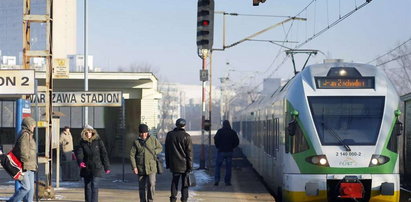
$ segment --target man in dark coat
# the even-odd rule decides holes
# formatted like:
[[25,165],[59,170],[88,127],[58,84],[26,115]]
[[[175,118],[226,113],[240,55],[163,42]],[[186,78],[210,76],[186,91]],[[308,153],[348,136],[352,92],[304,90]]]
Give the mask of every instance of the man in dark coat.
[[225,159],[226,166],[225,179],[225,184],[230,187],[231,183],[232,163],[233,151],[239,144],[239,140],[236,131],[232,130],[230,124],[229,120],[223,120],[223,128],[219,129],[214,137],[214,142],[216,147],[218,151],[217,153],[215,173],[215,186],[218,186],[220,179],[220,169],[222,165]]
[[85,202],[98,202],[98,182],[104,171],[108,175],[110,172],[110,165],[107,152],[103,142],[95,129],[88,125],[86,125],[81,134],[81,138],[78,150],[77,151],[77,158],[80,168],[81,166],[80,176],[84,178],[85,189]]
[[186,133],[184,128],[186,123],[184,119],[181,118],[176,121],[176,126],[177,126],[174,130],[167,133],[165,146],[166,168],[172,172],[173,176],[171,187],[171,191],[170,202],[176,202],[177,198],[178,183],[181,175],[182,186],[181,191],[181,202],[187,202],[188,198],[188,185],[187,178],[188,174],[192,171],[193,153],[192,146],[192,141],[190,135]]

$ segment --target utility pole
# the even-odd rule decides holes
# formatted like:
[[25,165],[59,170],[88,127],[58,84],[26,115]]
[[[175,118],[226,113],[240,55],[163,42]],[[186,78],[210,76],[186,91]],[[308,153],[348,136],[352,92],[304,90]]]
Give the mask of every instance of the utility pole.
[[209,117],[210,127],[208,132],[209,132],[208,150],[208,168],[211,168],[211,139],[212,121],[212,51],[210,51],[209,58],[210,56],[209,65],[210,72],[209,77]]
[[[87,53],[88,49],[87,45],[88,39],[87,25],[88,21],[87,14],[87,0],[84,0],[84,90],[87,91],[88,91],[88,55]],[[88,123],[88,108],[86,105],[84,108],[84,125],[87,125]]]

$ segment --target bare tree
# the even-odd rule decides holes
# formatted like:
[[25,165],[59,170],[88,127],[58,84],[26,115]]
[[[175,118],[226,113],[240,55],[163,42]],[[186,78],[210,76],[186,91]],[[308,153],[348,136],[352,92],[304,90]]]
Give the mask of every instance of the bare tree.
[[377,59],[377,66],[382,67],[390,79],[395,86],[397,91],[401,95],[407,94],[407,93],[411,92],[411,43],[403,44],[399,46],[391,53],[384,57]]
[[156,75],[159,73],[158,69],[153,67],[151,64],[145,63],[139,63],[133,62],[135,63],[131,63],[128,67],[124,67],[122,66],[118,67],[118,71],[121,72],[151,72]]
[[159,134],[164,134],[174,126],[173,123],[173,118],[176,114],[176,109],[173,108],[173,102],[175,101],[175,97],[172,94],[172,86],[168,83],[161,83],[159,87],[159,90],[162,95],[162,99],[161,99],[159,108],[160,110],[160,117]]

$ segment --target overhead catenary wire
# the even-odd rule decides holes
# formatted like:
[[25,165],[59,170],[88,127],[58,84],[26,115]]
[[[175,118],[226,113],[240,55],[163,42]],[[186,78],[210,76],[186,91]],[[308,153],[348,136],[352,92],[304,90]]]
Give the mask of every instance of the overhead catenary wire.
[[[253,14],[249,14],[233,13],[221,12],[224,15],[239,16],[256,17],[263,17],[280,18],[292,18],[291,16],[279,15],[269,15]],[[219,13],[219,12],[215,12],[218,13]]]
[[395,61],[399,59],[404,58],[411,55],[411,52],[407,53],[406,53],[395,57],[391,59],[378,64],[375,65],[377,66],[382,66],[388,63]]
[[[284,44],[284,42],[282,44],[282,45],[274,58],[272,62],[262,73],[263,74],[264,74],[270,70],[280,56],[282,52]],[[299,16],[302,13],[307,10],[308,7],[316,1],[317,0],[313,0],[308,4],[293,17],[295,17]],[[288,29],[283,41],[286,41],[287,41],[288,36],[294,23],[294,21],[292,21],[290,26]],[[277,71],[279,67],[283,65],[288,57],[287,55],[278,67],[275,69],[274,69],[273,73],[272,73],[267,77],[270,77]],[[251,89],[256,89],[262,85],[263,81],[261,81],[253,88]]]
[[306,40],[295,47],[297,49],[301,47],[310,41],[317,37],[323,33],[336,25],[340,22],[352,15],[354,13],[362,8],[371,2],[371,0],[368,0],[362,4],[346,14],[335,21],[330,25],[329,25],[315,34],[311,37]]
[[382,58],[385,56],[386,56],[390,54],[404,45],[409,42],[411,42],[411,38],[409,38],[409,39],[405,41],[399,45],[392,49],[380,56],[379,56],[368,62],[366,63],[369,64]]
[[[309,23],[306,23],[306,40],[299,44],[294,47],[294,49],[296,49],[300,48],[326,31],[330,29],[336,25],[340,22],[347,18],[360,9],[372,1],[373,0],[367,0],[358,7],[355,3],[355,9],[342,16],[341,15],[341,3],[339,0],[339,18],[333,22],[334,23],[329,24],[329,19],[328,19],[327,20],[327,26],[318,32],[316,34],[314,29],[314,35],[309,38],[307,38],[308,31],[307,30],[307,24]],[[283,46],[280,46],[280,48],[274,59],[270,65],[265,70],[262,75],[263,75],[273,67],[273,66],[277,61],[282,52],[284,47],[284,43],[282,43]],[[317,0],[312,0],[299,12],[293,17],[297,17],[300,16],[304,11],[306,16],[306,19],[308,19],[308,9],[314,2],[315,4]],[[290,56],[285,56],[281,63],[277,65],[275,69],[270,73],[268,77],[272,76],[277,72],[279,68],[283,66],[289,57]],[[290,32],[294,24],[294,21],[292,21],[291,24],[283,41],[287,41]],[[263,80],[256,85],[254,89],[256,89],[263,84]],[[328,3],[327,1],[327,18],[328,18]]]

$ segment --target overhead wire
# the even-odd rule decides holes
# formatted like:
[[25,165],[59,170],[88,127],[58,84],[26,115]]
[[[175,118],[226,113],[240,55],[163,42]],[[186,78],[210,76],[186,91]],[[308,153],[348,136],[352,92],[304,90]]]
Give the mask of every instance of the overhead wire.
[[[263,75],[268,71],[270,70],[277,60],[281,55],[283,48],[283,46],[279,46],[281,47],[280,48],[272,62],[265,70],[262,74]],[[271,77],[285,62],[289,56],[286,56],[283,60],[273,71],[267,78]],[[293,16],[295,17],[299,16],[302,13],[307,10],[308,7],[316,1],[317,0],[313,0],[299,12],[295,15]],[[294,21],[292,21],[291,24],[286,33],[283,41],[286,41],[294,24]],[[256,85],[253,89],[256,89],[262,85],[263,81],[262,81]],[[284,45],[285,42],[283,42],[283,44],[281,45]]]
[[376,66],[381,66],[391,62],[395,61],[399,59],[404,58],[411,55],[411,52],[407,53],[406,53],[395,57],[391,59],[386,61],[379,64],[376,64]]
[[361,5],[353,10],[349,12],[335,21],[330,25],[326,27],[309,38],[295,47],[295,49],[297,49],[304,45],[310,41],[317,37],[323,33],[336,25],[340,22],[347,18],[357,11],[362,8],[366,5],[370,3],[372,1],[366,1]]
[[[303,42],[297,45],[294,49],[297,49],[301,47],[310,41],[317,37],[323,33],[336,25],[340,22],[347,18],[357,11],[362,8],[366,5],[372,1],[371,0],[368,1],[368,0],[358,7],[356,5],[355,9],[354,9],[343,16],[341,18],[341,1],[339,1],[339,19],[338,19],[331,24],[326,27],[313,35],[313,36],[307,39]],[[275,74],[282,65],[286,62],[289,57],[290,56],[286,56],[283,60],[272,72],[268,77],[270,77]],[[317,0],[312,0],[309,4],[300,11],[295,17],[299,16],[299,15],[305,11],[308,13],[308,9],[314,2],[315,4]],[[273,61],[269,66],[264,72],[265,73],[270,69],[271,69],[274,64],[277,60],[282,50],[280,47],[279,51]],[[291,24],[286,36],[285,37],[285,41],[288,37],[288,35],[291,29],[294,24],[294,20]],[[255,88],[255,89],[259,87],[263,82],[262,80]],[[314,25],[315,27],[315,23],[314,21]],[[315,12],[315,8],[314,11]],[[314,14],[315,17],[315,13]]]
[[[296,45],[294,49],[297,49],[301,47],[310,41],[314,39],[329,29],[330,29],[360,9],[366,5],[371,2],[371,0],[367,0],[366,2],[359,6],[358,8],[356,5],[354,10],[353,10],[341,17],[341,1],[339,1],[339,18],[331,24],[328,24],[328,26],[316,33],[314,29],[314,33],[310,38],[306,38],[306,40],[300,44]],[[280,47],[280,48],[271,64],[270,64],[262,74],[264,74],[273,67],[274,64],[278,59],[284,47]],[[300,15],[305,11],[307,16],[308,14],[308,8],[315,2],[316,4],[316,0],[313,0],[299,12],[293,17],[296,17]],[[275,74],[282,65],[286,62],[289,57],[288,54],[283,60],[272,72],[268,77],[270,77]],[[284,36],[285,40],[286,41],[292,28],[294,24],[294,21],[292,21],[290,26],[285,37]],[[258,88],[263,82],[262,80],[261,82],[256,85],[254,89]],[[306,22],[306,36],[307,34],[307,24]],[[328,8],[328,3],[327,5],[327,10]],[[283,46],[284,44],[286,42],[283,42]],[[314,25],[315,27],[315,23],[314,21]],[[314,12],[316,12],[315,9]]]
[[384,57],[389,54],[390,54],[401,47],[402,46],[411,41],[411,38],[409,38],[409,39],[405,41],[399,45],[387,52],[380,56],[379,56],[368,62],[366,63],[369,64],[382,58],[383,57]]

